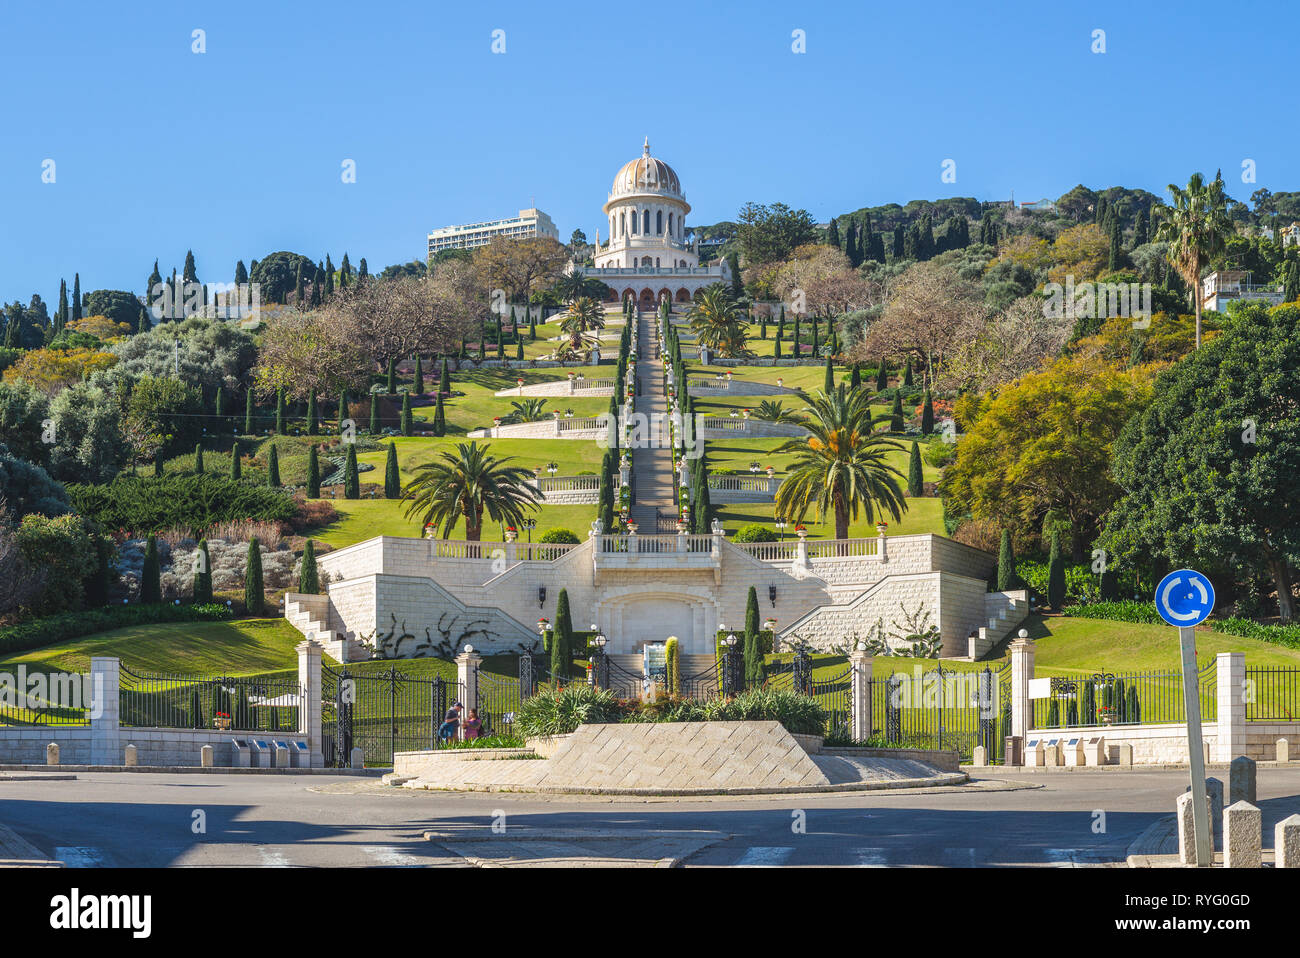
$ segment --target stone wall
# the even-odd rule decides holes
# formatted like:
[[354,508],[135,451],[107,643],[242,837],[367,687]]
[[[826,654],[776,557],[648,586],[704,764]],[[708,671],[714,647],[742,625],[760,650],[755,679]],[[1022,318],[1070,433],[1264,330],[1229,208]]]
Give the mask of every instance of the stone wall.
[[[203,746],[210,745],[214,747],[214,764],[220,768],[233,765],[232,739],[248,740],[250,733],[235,731],[165,729],[151,728],[121,728],[117,734],[118,747],[109,754],[93,754],[92,742],[95,732],[91,727],[63,727],[11,728],[0,729],[0,764],[46,764],[46,745],[52,742],[59,744],[61,765],[124,764],[125,747],[130,743],[136,746],[138,764],[142,766],[169,766],[198,767],[201,763],[200,753]],[[256,733],[254,737],[264,742],[279,741],[288,743],[305,742],[307,736],[296,732]]]

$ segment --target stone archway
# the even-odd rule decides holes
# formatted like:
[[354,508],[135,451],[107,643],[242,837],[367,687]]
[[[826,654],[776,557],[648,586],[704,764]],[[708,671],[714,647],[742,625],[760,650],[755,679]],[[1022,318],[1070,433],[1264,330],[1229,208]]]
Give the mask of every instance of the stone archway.
[[666,301],[670,303],[672,302],[672,292],[666,287],[660,290],[658,294],[658,301],[661,303]]
[[640,292],[638,300],[638,308],[645,310],[653,310],[655,307],[655,296],[653,291],[648,288],[643,288]]
[[712,650],[711,636],[716,629],[718,612],[715,599],[709,590],[695,586],[676,587],[672,591],[647,583],[642,586],[628,586],[610,589],[597,599],[594,609],[596,620],[609,639],[606,651],[612,654],[636,654],[647,643],[659,643],[674,634],[679,640],[683,654],[709,654]]
[[675,298],[676,302],[681,303],[687,303],[691,302],[691,296],[689,292],[684,286],[678,289]]
[[604,302],[609,303],[616,303],[620,301],[619,293],[612,287],[607,287],[604,296]]

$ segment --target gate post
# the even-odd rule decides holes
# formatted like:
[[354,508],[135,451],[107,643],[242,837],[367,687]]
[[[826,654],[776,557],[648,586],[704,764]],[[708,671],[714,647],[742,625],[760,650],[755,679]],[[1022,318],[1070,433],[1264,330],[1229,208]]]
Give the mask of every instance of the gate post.
[[851,672],[851,736],[856,741],[866,741],[873,735],[870,693],[873,658],[866,650],[856,649],[849,653]]
[[85,761],[89,764],[106,765],[118,764],[120,736],[120,660],[116,657],[97,657],[91,657],[90,680],[90,701],[85,703],[90,711],[91,740],[90,753]]
[[306,736],[306,743],[310,758],[310,768],[321,768],[324,764],[322,745],[322,645],[314,640],[305,640],[295,647],[298,654],[298,681],[302,698],[299,709],[299,724],[298,731]]
[[[1216,702],[1217,710],[1216,761],[1229,762],[1246,752],[1246,707],[1245,692],[1246,672],[1243,652],[1221,652],[1216,655]],[[1209,717],[1202,716],[1203,722]]]
[[[478,671],[482,658],[474,652],[472,646],[466,645],[464,651],[456,657],[458,679],[463,697],[463,702],[467,715],[470,708],[478,709]],[[463,734],[463,723],[460,730]]]
[[1027,631],[1021,628],[1018,638],[1010,644],[1011,672],[1011,735],[1021,737],[1022,742],[1032,726],[1032,702],[1029,696],[1029,682],[1034,676],[1035,643],[1028,637]]

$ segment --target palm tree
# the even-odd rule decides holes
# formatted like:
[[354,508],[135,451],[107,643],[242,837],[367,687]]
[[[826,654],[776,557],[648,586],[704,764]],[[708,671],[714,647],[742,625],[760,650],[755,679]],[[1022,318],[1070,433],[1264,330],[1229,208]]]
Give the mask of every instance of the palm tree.
[[697,337],[697,344],[710,349],[724,356],[734,358],[752,355],[745,345],[746,338],[739,307],[725,286],[719,283],[708,286],[701,291],[686,316]]
[[1198,349],[1201,343],[1202,288],[1201,273],[1212,257],[1222,251],[1233,228],[1226,211],[1226,200],[1221,179],[1217,178],[1207,185],[1199,172],[1192,175],[1185,190],[1170,183],[1168,190],[1174,202],[1172,208],[1158,228],[1155,240],[1169,243],[1167,258],[1192,292],[1195,311],[1195,342]]
[[812,435],[787,441],[774,451],[778,454],[792,452],[796,457],[776,494],[776,513],[800,520],[813,508],[821,522],[827,514],[834,514],[836,539],[847,539],[850,520],[856,520],[861,509],[868,523],[886,511],[897,520],[907,507],[900,481],[902,473],[885,460],[889,452],[904,449],[901,444],[876,431],[875,426],[889,416],[873,416],[866,392],[849,393],[844,382],[830,395],[819,393],[808,406],[810,417],[804,424]]
[[781,401],[762,400],[753,412],[754,417],[760,420],[776,423],[802,424],[806,421],[803,415],[791,409],[787,409]]
[[609,287],[601,281],[587,276],[580,271],[574,271],[563,275],[555,284],[554,291],[565,303],[572,303],[581,298],[601,299],[608,291]]
[[524,511],[538,508],[540,494],[530,483],[533,474],[523,467],[507,465],[513,457],[499,459],[489,454],[490,445],[479,446],[476,442],[457,444],[456,451],[443,451],[440,461],[429,462],[419,467],[403,492],[402,498],[410,501],[405,513],[407,517],[419,512],[424,525],[439,525],[441,538],[446,538],[461,518],[465,518],[466,540],[480,541],[484,511],[493,521],[515,526],[522,522]]
[[543,398],[529,398],[511,403],[514,411],[501,418],[501,423],[527,423],[536,422],[546,419],[548,414],[545,408],[547,400]]
[[568,338],[560,347],[557,353],[561,358],[565,358],[584,348],[590,348],[598,343],[598,337],[589,331],[603,329],[605,322],[605,312],[603,306],[594,298],[583,296],[574,300],[561,322],[561,330]]

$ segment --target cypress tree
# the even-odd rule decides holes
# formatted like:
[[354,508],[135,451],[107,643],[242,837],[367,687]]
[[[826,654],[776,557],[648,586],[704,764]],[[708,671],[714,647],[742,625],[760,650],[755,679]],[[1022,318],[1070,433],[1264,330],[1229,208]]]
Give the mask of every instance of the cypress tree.
[[413,430],[413,416],[410,401],[410,393],[404,393],[401,414],[401,431],[403,436],[411,437]]
[[923,435],[929,435],[933,433],[934,425],[934,413],[931,392],[927,388],[925,396],[922,413],[921,428]]
[[300,309],[304,304],[303,267],[303,261],[299,260],[296,271],[295,288],[295,302]]
[[1058,610],[1063,606],[1066,593],[1066,587],[1063,557],[1061,553],[1059,537],[1059,531],[1054,530],[1052,534],[1048,570],[1048,604],[1054,610]]
[[924,491],[922,463],[918,442],[913,441],[910,448],[908,482],[907,493],[909,497],[921,497]]
[[765,340],[767,339],[767,315],[763,314],[760,318],[760,339]]
[[379,402],[376,394],[372,392],[370,395],[370,410],[369,431],[371,435],[379,435],[380,428]]
[[156,538],[152,534],[147,537],[142,573],[140,592],[140,602],[147,604],[159,604],[161,600],[160,573],[160,566]]
[[78,321],[82,319],[82,300],[78,273],[74,273],[74,288],[72,302],[72,321]]
[[274,442],[270,447],[268,466],[268,485],[277,488],[281,486],[281,481],[279,469],[278,452]]
[[338,412],[338,430],[341,436],[344,430],[344,421],[349,418],[348,399],[348,393],[346,389],[342,389],[340,393]]
[[255,421],[254,420],[254,399],[251,387],[246,393],[246,404],[244,430],[245,435],[252,435],[254,432]]
[[1056,728],[1061,726],[1061,719],[1059,699],[1054,696],[1050,699],[1048,711],[1047,728]]
[[523,362],[525,358],[523,342],[522,338],[517,336],[516,349],[516,361]]
[[905,387],[910,387],[914,384],[911,358],[909,357],[905,363],[903,385]]
[[876,388],[877,392],[884,392],[888,387],[888,368],[883,356],[879,365],[876,380]]
[[388,395],[396,395],[396,370],[395,361],[390,358],[387,365],[387,374],[386,391]]
[[239,442],[235,440],[232,445],[231,451],[230,478],[236,480],[241,479],[242,473]]
[[814,316],[812,320],[812,330],[811,353],[814,359],[818,351],[819,341],[819,322],[818,318]]
[[203,449],[201,444],[196,444],[195,451],[195,475],[204,475],[204,468]]
[[504,360],[504,353],[503,330],[499,318],[496,333],[496,355],[498,360]]
[[445,394],[450,392],[450,383],[447,357],[444,355],[442,359],[439,379],[438,390],[439,394]]
[[355,500],[360,498],[359,477],[356,455],[355,444],[350,442],[347,447],[344,476],[344,498]]
[[443,394],[439,392],[436,401],[432,432],[436,436],[440,437],[445,435],[446,424],[445,423],[445,412],[443,402]]
[[561,588],[557,600],[551,647],[551,671],[553,679],[558,680],[569,677],[573,656],[573,638],[569,599],[565,588]]
[[997,591],[1006,591],[1012,589],[1016,580],[1015,561],[1011,535],[1009,529],[1003,529],[1001,535],[998,559],[996,586]]
[[298,587],[298,591],[303,594],[319,594],[318,570],[313,540],[309,539],[305,542]]
[[744,670],[746,685],[750,688],[761,687],[765,679],[765,665],[759,630],[759,614],[756,588],[751,585],[748,590],[743,651]]
[[395,442],[389,442],[387,451],[385,473],[385,497],[389,499],[396,499],[401,497],[401,488],[397,454]]
[[284,417],[285,405],[285,398],[283,386],[277,390],[276,405],[276,423],[275,430],[278,435],[286,435],[286,430]]
[[415,357],[415,362],[413,391],[418,395],[424,394],[424,381],[421,356],[418,353]]
[[860,366],[858,363],[853,363],[850,379],[850,390],[855,393],[861,389],[862,382]]
[[782,346],[783,324],[778,324],[777,330],[774,343],[774,350],[773,354],[776,359],[782,358]]
[[224,431],[224,408],[225,404],[223,387],[219,386],[216,391],[214,401],[215,420],[213,426],[213,430],[215,434],[219,434]]
[[264,602],[264,589],[262,564],[258,537],[254,536],[249,543],[247,557],[245,577],[245,605],[249,614],[259,616],[263,614]]
[[835,388],[833,366],[832,360],[829,355],[826,360],[824,382],[824,391],[827,396],[831,395]]
[[1119,217],[1115,216],[1112,220],[1109,238],[1108,263],[1108,269],[1113,272],[1120,268],[1123,260],[1122,243],[1122,232]]
[[797,359],[801,358],[800,337],[800,316],[796,314],[793,325],[793,330],[791,339],[792,343],[793,356]]
[[204,604],[211,603],[213,599],[210,556],[207,540],[203,539],[199,542],[196,554],[197,559],[193,582],[193,601],[197,604]]
[[901,398],[901,390],[896,388],[894,391],[893,402],[891,413],[891,424],[890,428],[892,432],[901,433],[904,431],[904,419]]
[[479,339],[478,360],[481,363],[486,360],[486,334],[480,331]]
[[318,447],[313,444],[309,450],[307,477],[307,494],[309,498],[320,498],[320,476]]
[[307,412],[308,424],[307,431],[308,435],[317,435],[319,431],[317,402],[315,393],[313,392],[309,395]]

